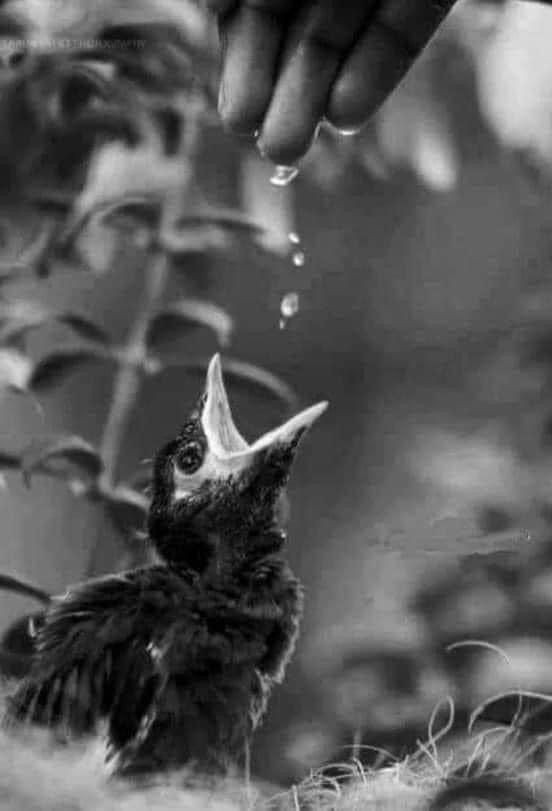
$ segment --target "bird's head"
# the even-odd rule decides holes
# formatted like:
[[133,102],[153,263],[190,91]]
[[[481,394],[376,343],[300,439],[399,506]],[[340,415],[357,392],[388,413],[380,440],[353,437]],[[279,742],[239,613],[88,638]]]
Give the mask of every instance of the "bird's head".
[[323,402],[306,409],[282,425],[270,431],[251,444],[246,442],[234,424],[222,376],[220,357],[215,355],[208,368],[205,392],[177,437],[162,448],[155,459],[152,500],[149,518],[150,536],[158,551],[166,560],[200,569],[204,567],[215,546],[223,544],[239,553],[247,553],[247,541],[274,528],[278,501],[287,481],[300,438],[325,410],[328,404]]

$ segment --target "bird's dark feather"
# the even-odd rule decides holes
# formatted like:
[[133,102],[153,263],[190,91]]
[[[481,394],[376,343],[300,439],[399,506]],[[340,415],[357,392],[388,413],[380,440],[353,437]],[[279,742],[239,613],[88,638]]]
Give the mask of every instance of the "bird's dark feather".
[[151,768],[152,758],[164,764],[197,760],[214,768],[226,768],[230,760],[239,758],[245,741],[263,714],[271,685],[280,679],[295,642],[302,599],[299,584],[279,558],[263,560],[226,583],[206,585],[192,576],[160,565],[91,581],[70,590],[63,598],[54,601],[37,636],[37,649],[31,673],[11,699],[11,717],[63,729],[74,735],[92,733],[101,721],[106,721],[110,748],[136,769],[143,760]]
[[169,621],[178,603],[181,611],[185,611],[185,602],[181,599],[184,582],[161,566],[88,582],[69,591],[63,598],[55,600],[45,616],[45,622],[38,634],[35,655],[31,672],[11,700],[11,714],[17,718],[49,725],[60,725],[75,733],[92,732],[100,720],[108,720],[110,737],[117,746],[126,745],[138,732],[129,721],[136,718],[135,727],[151,712],[151,705],[166,679],[161,663],[151,655],[151,646],[156,644],[164,621]]

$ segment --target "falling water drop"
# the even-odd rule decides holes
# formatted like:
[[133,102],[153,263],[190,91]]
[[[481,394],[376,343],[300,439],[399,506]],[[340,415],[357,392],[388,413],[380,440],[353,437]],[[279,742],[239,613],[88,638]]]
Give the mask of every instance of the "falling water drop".
[[292,262],[295,267],[303,267],[305,263],[305,253],[301,250],[297,250],[293,252],[292,258]]
[[352,136],[357,135],[360,131],[361,128],[357,126],[357,127],[344,128],[340,128],[337,130],[340,135],[345,136]]
[[281,187],[286,186],[292,182],[297,175],[299,170],[294,166],[276,165],[274,172],[270,179],[271,184]]
[[291,318],[297,314],[299,310],[299,294],[296,292],[289,292],[283,296],[280,307],[280,311],[283,318],[287,319]]
[[[279,326],[280,330],[285,329],[289,320],[297,314],[299,310],[299,294],[296,290],[287,293],[282,297],[280,305],[280,315]],[[305,254],[301,247],[301,239],[297,232],[293,231],[288,233],[288,239],[291,246],[291,262],[295,268],[299,268],[303,266],[305,262]]]

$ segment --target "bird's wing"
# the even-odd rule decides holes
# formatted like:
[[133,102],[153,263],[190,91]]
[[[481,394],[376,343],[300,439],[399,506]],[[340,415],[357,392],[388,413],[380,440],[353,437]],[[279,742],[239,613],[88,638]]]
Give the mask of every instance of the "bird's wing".
[[69,591],[65,596],[54,601],[37,636],[37,647],[32,670],[11,699],[8,714],[13,719],[59,727],[72,734],[92,733],[100,720],[107,720],[110,740],[116,749],[123,747],[145,731],[152,720],[156,699],[166,680],[160,647],[173,594],[167,571],[160,566],[87,582]]

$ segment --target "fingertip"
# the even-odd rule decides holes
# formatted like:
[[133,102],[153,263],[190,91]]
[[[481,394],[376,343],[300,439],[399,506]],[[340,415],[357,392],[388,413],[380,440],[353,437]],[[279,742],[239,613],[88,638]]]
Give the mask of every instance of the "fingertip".
[[263,88],[259,83],[255,89],[249,88],[245,93],[241,87],[232,84],[228,87],[223,76],[219,90],[218,111],[224,129],[236,135],[252,135],[261,128],[265,112],[269,102],[271,89],[268,85]]
[[343,132],[357,132],[365,126],[385,98],[385,94],[378,92],[377,88],[368,89],[365,82],[361,87],[361,82],[354,78],[347,76],[335,83],[329,98],[325,119],[336,129]]
[[296,51],[289,59],[276,85],[271,102],[265,117],[259,141],[259,149],[272,161],[280,165],[293,166],[307,153],[316,137],[321,120],[323,119],[332,82],[337,66],[337,56],[331,56],[315,47],[304,46]]
[[281,133],[277,132],[273,133],[270,129],[263,130],[257,141],[257,147],[262,157],[266,158],[276,165],[286,167],[294,167],[304,156],[310,148],[315,138],[316,128],[307,132],[303,132],[298,136],[293,134],[290,138],[283,137]]
[[223,43],[223,59],[219,95],[219,113],[225,128],[237,134],[251,134],[260,128],[272,95],[276,62],[281,42],[281,32],[278,25],[253,9],[245,7],[240,9],[220,26],[221,36]]
[[264,105],[256,106],[251,100],[233,99],[227,101],[224,92],[221,87],[219,94],[219,103],[218,107],[219,115],[223,128],[227,131],[235,135],[244,136],[252,136],[260,129],[263,118]]
[[237,0],[204,0],[204,4],[208,11],[219,16],[225,16],[231,13],[231,12],[237,5]]
[[382,37],[380,30],[370,29],[357,44],[342,67],[332,87],[326,113],[327,120],[336,128],[342,130],[358,129],[365,125],[384,102],[406,73],[412,62],[410,55],[400,50],[394,41]]
[[353,134],[361,130],[366,124],[377,108],[374,101],[362,98],[355,90],[356,83],[352,82],[337,83],[332,90],[325,116],[329,124],[337,130],[346,134]]

